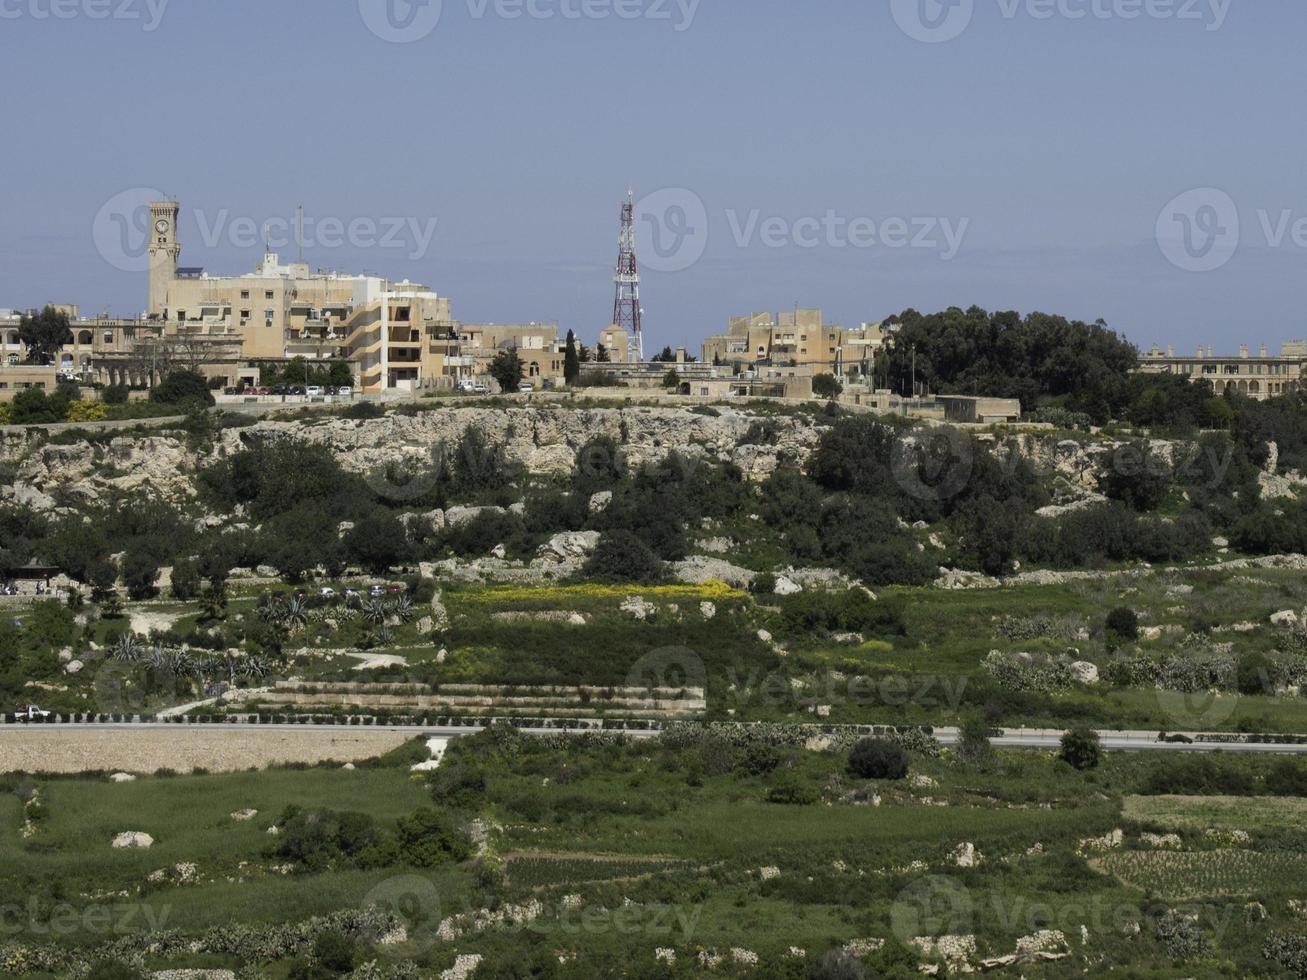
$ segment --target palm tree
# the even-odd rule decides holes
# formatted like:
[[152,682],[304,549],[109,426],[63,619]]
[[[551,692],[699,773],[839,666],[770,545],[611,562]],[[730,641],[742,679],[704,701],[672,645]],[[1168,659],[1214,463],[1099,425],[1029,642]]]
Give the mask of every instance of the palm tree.
[[201,598],[202,618],[210,621],[225,618],[228,600],[226,587],[225,583],[212,582],[204,592]]

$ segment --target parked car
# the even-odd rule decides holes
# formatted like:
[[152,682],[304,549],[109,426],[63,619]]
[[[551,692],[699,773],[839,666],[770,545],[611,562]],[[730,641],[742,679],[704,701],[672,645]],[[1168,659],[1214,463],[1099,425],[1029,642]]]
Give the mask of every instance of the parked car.
[[261,396],[266,396],[271,394],[271,390],[266,387],[261,387],[257,390],[257,394]]
[[327,396],[334,396],[339,394],[339,388],[336,386],[328,386],[324,389]]
[[401,594],[407,591],[407,586],[403,583],[390,583],[385,587],[388,594]]
[[28,722],[36,720],[45,720],[51,716],[51,712],[43,710],[38,706],[34,705],[21,705],[14,712],[16,720],[22,722]]
[[476,383],[473,388],[474,393],[482,395],[491,393],[488,385],[484,383]]
[[304,396],[306,392],[305,388],[302,386],[294,386],[289,389],[288,394],[292,396]]
[[337,595],[336,591],[330,587],[322,587],[319,592],[319,598],[324,599],[334,599]]
[[344,597],[347,601],[353,601],[361,598],[361,594],[357,589],[351,588],[346,588],[343,593]]
[[522,393],[533,393],[535,390],[534,384],[530,383],[522,383],[519,387],[519,391]]
[[352,387],[348,386],[341,386],[338,390],[338,394],[342,396],[352,396],[353,392]]
[[242,394],[246,396],[253,396],[257,395],[257,389],[253,387],[247,387],[243,389]]
[[306,388],[306,394],[310,397],[320,397],[323,393],[323,389],[319,386],[311,385]]
[[381,585],[372,585],[369,589],[369,595],[374,598],[384,597],[386,593],[386,588]]
[[223,394],[226,396],[234,396],[240,394],[240,389],[233,387],[225,387],[223,390]]

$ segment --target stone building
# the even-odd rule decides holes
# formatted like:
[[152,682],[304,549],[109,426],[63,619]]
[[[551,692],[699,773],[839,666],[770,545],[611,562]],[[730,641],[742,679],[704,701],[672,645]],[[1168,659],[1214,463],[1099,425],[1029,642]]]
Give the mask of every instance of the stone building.
[[1218,396],[1232,390],[1255,400],[1267,400],[1298,390],[1307,360],[1307,341],[1292,341],[1283,345],[1280,355],[1270,355],[1266,346],[1262,345],[1257,355],[1252,355],[1246,345],[1241,347],[1237,357],[1218,357],[1212,347],[1199,347],[1195,355],[1178,357],[1172,347],[1164,351],[1155,346],[1140,357],[1140,369],[1144,372],[1177,374],[1195,381],[1202,380],[1210,382]]

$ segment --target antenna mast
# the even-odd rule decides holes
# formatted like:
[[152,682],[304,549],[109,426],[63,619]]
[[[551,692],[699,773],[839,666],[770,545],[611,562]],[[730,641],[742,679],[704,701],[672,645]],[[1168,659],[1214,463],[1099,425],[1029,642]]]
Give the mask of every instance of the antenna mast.
[[616,291],[613,319],[614,324],[628,333],[628,360],[639,363],[644,361],[642,326],[643,311],[641,307],[639,294],[640,278],[636,256],[633,190],[628,190],[628,197],[621,207],[619,246],[619,255],[614,279]]

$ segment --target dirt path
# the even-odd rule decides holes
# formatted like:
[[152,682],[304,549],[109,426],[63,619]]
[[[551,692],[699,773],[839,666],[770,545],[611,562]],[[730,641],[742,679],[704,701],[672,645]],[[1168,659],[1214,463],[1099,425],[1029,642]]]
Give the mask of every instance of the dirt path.
[[237,771],[273,763],[336,761],[343,763],[376,757],[406,742],[411,735],[381,730],[241,731],[190,730],[170,727],[163,731],[137,730],[93,731],[50,728],[0,731],[0,772],[34,772],[73,773],[92,771],[151,773],[163,767],[184,773],[198,767],[214,771]]

